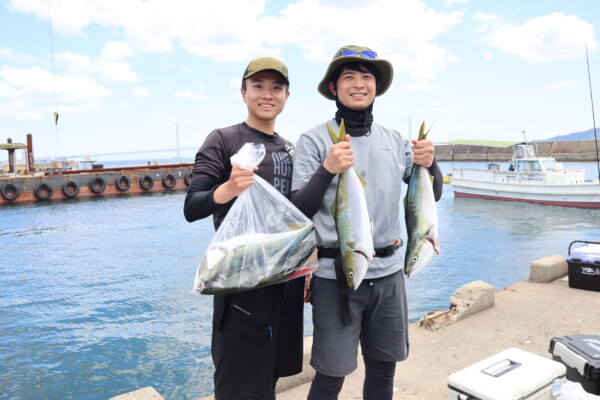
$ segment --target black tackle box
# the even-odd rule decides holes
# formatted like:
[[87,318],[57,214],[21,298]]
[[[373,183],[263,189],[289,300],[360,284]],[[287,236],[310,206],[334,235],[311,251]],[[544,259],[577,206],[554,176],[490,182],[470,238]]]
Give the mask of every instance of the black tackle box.
[[554,360],[562,363],[566,366],[567,370],[566,376],[569,381],[579,382],[587,393],[600,395],[600,336],[596,335],[568,335],[570,336],[556,337],[551,339],[549,352],[552,353]]
[[[569,246],[568,256],[567,258],[569,287],[588,290],[600,291],[600,242],[574,241]],[[575,243],[585,244],[582,246],[572,248]]]

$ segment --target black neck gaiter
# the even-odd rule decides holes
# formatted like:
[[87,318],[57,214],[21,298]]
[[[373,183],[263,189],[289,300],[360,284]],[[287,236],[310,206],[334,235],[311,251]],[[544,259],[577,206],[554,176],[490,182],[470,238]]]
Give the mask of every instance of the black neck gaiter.
[[335,116],[338,126],[343,118],[346,130],[346,132],[351,136],[358,136],[369,135],[371,131],[371,126],[373,122],[373,116],[372,112],[374,103],[371,103],[368,107],[363,110],[354,110],[347,107],[340,102],[338,98],[336,98],[336,102],[337,110]]

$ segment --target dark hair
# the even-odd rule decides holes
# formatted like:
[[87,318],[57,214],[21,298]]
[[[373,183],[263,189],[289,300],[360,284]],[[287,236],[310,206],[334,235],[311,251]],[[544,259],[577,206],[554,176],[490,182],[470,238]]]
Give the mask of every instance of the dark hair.
[[335,86],[343,70],[347,68],[353,71],[360,72],[365,72],[367,71],[375,76],[376,82],[379,80],[379,72],[375,66],[369,63],[354,62],[350,62],[341,65],[332,73],[329,79],[329,82],[332,82]]

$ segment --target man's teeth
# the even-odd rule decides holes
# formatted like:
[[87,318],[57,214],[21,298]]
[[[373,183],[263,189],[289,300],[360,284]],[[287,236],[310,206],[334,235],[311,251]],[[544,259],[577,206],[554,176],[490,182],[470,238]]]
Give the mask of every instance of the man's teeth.
[[259,104],[259,106],[264,107],[270,108],[273,106],[270,104]]
[[362,97],[366,96],[366,94],[351,94],[351,97]]

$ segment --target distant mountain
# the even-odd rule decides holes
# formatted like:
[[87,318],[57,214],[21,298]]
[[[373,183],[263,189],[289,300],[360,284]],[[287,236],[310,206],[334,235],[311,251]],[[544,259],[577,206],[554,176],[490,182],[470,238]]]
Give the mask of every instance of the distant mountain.
[[[575,141],[594,140],[594,130],[593,128],[586,131],[573,133],[564,135],[560,135],[550,138],[542,140],[537,140],[541,142],[556,141]],[[596,128],[596,133],[599,139],[600,137],[600,128]]]

